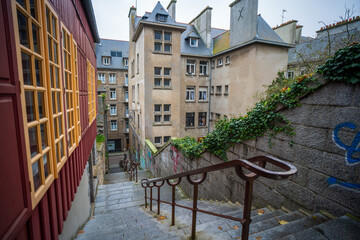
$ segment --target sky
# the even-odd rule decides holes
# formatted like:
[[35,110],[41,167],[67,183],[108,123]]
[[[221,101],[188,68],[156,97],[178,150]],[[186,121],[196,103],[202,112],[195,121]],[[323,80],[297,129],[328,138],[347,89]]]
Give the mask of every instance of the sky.
[[[292,20],[298,20],[298,24],[303,25],[302,34],[304,36],[315,37],[317,30],[324,26],[320,21],[330,24],[340,21],[340,16],[344,16],[346,7],[354,10],[354,16],[360,16],[360,0],[259,0],[258,12],[271,27],[282,24],[282,10],[287,10],[284,14],[284,22]],[[128,16],[129,10],[131,6],[137,6],[137,15],[142,16],[146,12],[151,12],[154,8],[158,0],[92,0],[99,34],[101,38],[121,40],[128,40],[129,36],[128,27],[129,23]],[[196,16],[207,6],[212,7],[212,27],[224,29],[229,29],[230,23],[230,9],[229,4],[235,0],[177,0],[176,7],[176,21],[186,23],[190,22]],[[161,0],[161,4],[166,8],[171,0]]]

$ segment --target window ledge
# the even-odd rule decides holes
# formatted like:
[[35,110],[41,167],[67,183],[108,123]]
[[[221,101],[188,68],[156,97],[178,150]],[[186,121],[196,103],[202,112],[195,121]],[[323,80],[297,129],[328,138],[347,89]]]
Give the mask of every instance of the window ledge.
[[195,100],[185,100],[186,103],[196,103]]
[[200,100],[197,102],[202,103],[208,103],[208,100]]
[[226,96],[230,94],[228,93],[224,93],[225,96],[226,94]]
[[190,127],[185,127],[185,130],[190,129],[195,129],[197,127],[190,126],[192,127],[188,126]]
[[172,90],[172,87],[153,87],[154,90]]
[[187,73],[186,72],[186,76],[192,76],[196,77],[196,74],[194,73],[195,74]]
[[153,126],[171,126],[172,125],[171,121],[170,123],[165,123],[159,122],[161,123],[153,123]]
[[214,95],[223,95],[221,93],[217,93]]
[[209,75],[207,74],[199,74],[199,77],[209,77]]
[[207,126],[198,126],[199,129],[208,128]]
[[222,67],[224,65],[217,65],[217,67]]
[[225,63],[225,65],[230,65],[230,63]]
[[157,54],[166,55],[172,55],[172,52],[168,52],[158,51],[153,51],[153,54]]

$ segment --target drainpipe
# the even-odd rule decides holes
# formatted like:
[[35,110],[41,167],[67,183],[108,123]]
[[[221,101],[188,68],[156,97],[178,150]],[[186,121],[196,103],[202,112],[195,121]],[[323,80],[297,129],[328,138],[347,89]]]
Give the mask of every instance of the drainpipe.
[[209,105],[208,120],[208,134],[210,131],[210,122],[211,106],[211,88],[212,84],[211,86],[212,80],[212,70],[211,63],[212,65],[212,60],[210,57],[209,66]]

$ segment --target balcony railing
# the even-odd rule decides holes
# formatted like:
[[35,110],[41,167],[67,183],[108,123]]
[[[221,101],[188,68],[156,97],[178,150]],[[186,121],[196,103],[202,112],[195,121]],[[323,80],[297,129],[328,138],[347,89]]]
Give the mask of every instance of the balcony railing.
[[[160,203],[164,203],[172,205],[172,219],[171,224],[175,226],[175,207],[181,207],[192,211],[192,224],[191,239],[195,239],[196,227],[196,222],[197,212],[199,212],[240,222],[242,225],[242,240],[248,240],[251,220],[250,216],[253,190],[253,181],[260,176],[271,179],[278,180],[285,179],[297,173],[296,167],[290,164],[270,156],[258,156],[247,160],[241,159],[231,161],[181,173],[166,177],[150,179],[145,179],[141,180],[141,184],[145,191],[145,208],[148,204],[147,201],[150,200],[150,211],[152,211],[152,202],[153,200],[157,201],[157,214],[160,215]],[[198,194],[198,186],[207,178],[207,173],[232,168],[233,168],[238,176],[246,182],[245,194],[244,201],[243,218],[238,218],[204,210],[197,208]],[[181,181],[184,176],[193,187],[193,208],[177,204],[175,201],[175,188]],[[165,181],[172,187],[172,202],[162,201],[160,198],[160,188],[164,185]],[[278,167],[285,171],[279,172],[270,170],[265,168],[267,162]],[[157,187],[158,196],[157,199],[153,198],[152,193],[153,187]],[[195,180],[191,178],[195,175],[201,175],[201,178]],[[247,169],[250,173],[244,173],[243,168]],[[150,189],[150,198],[147,194],[147,189]]]

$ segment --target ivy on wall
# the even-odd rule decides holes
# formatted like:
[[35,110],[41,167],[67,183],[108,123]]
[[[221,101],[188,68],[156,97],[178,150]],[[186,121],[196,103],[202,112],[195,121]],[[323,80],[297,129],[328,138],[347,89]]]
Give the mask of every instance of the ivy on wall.
[[[280,73],[269,87],[272,91],[267,91],[267,95],[260,100],[245,116],[221,119],[215,126],[215,130],[205,136],[202,142],[198,143],[194,138],[188,136],[183,138],[172,139],[172,144],[184,154],[187,158],[199,158],[202,152],[207,151],[227,161],[226,151],[236,143],[252,140],[267,134],[269,137],[269,144],[272,137],[281,132],[290,135],[295,135],[290,121],[286,119],[284,115],[276,111],[280,107],[293,108],[299,105],[298,101],[300,97],[315,90],[319,85],[317,82],[317,77],[312,75],[305,75],[294,78],[290,81],[288,86],[283,87],[281,84],[283,76]],[[340,50],[322,66],[318,68],[317,73],[324,75],[328,79],[334,81],[341,81],[354,84],[360,81],[360,47],[358,43],[351,46]]]

